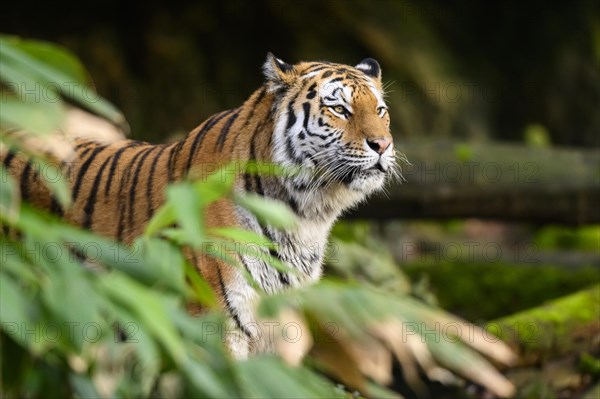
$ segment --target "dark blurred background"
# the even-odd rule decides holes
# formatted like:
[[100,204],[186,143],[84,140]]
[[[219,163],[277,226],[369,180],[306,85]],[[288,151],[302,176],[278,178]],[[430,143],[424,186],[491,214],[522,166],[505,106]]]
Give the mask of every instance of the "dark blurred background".
[[260,67],[268,50],[291,63],[303,60],[326,60],[353,64],[368,56],[380,60],[389,89],[393,128],[396,137],[421,137],[426,136],[523,141],[528,131],[533,131],[557,145],[596,147],[600,145],[600,9],[597,0],[561,2],[533,1],[489,3],[477,1],[330,0],[318,1],[256,0],[149,3],[142,5],[120,2],[93,1],[74,7],[71,2],[11,2],[3,6],[2,30],[7,33],[53,41],[65,45],[80,57],[89,70],[99,92],[123,110],[132,127],[134,138],[161,142],[170,134],[189,131],[214,112],[239,105],[262,81]]

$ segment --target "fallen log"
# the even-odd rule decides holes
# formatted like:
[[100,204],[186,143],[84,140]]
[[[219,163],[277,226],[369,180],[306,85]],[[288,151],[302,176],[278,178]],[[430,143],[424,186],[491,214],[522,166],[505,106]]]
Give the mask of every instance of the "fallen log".
[[412,142],[396,145],[397,149],[404,154],[410,163],[401,163],[404,181],[395,183],[387,188],[387,192],[376,196],[347,215],[351,219],[361,218],[387,220],[393,218],[412,219],[425,219],[476,218],[575,225],[600,223],[600,149],[532,148],[523,145],[492,143],[463,144],[450,141],[422,143]]
[[511,346],[519,355],[521,366],[528,365],[540,364],[548,360],[571,354],[597,351],[600,346],[600,321],[597,317],[600,313],[600,285],[595,285],[567,296],[550,301],[537,307],[516,313],[488,323],[486,329],[492,334],[498,337]]

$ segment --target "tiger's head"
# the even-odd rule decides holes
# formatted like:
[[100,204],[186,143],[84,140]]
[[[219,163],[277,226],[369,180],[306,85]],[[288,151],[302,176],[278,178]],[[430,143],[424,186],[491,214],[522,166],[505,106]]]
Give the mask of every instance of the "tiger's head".
[[314,191],[325,190],[352,197],[354,202],[383,187],[386,177],[398,174],[392,136],[390,132],[390,120],[383,92],[380,67],[376,60],[368,58],[353,67],[346,65],[323,62],[304,62],[294,65],[287,64],[269,53],[263,69],[267,82],[267,88],[276,98],[274,104],[275,126],[273,148],[273,158],[278,164],[303,167],[311,173],[302,173],[292,182],[297,186],[307,186]]

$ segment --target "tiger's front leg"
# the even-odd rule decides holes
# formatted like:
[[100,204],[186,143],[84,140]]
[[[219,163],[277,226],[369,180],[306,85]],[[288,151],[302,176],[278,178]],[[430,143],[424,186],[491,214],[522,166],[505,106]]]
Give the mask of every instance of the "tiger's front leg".
[[256,316],[256,309],[260,297],[257,291],[251,285],[241,271],[214,258],[203,265],[201,270],[217,295],[220,307],[226,311],[227,317],[224,329],[222,329],[224,341],[234,358],[240,360],[248,358],[251,354],[273,352],[273,329],[271,325],[266,326],[259,322]]

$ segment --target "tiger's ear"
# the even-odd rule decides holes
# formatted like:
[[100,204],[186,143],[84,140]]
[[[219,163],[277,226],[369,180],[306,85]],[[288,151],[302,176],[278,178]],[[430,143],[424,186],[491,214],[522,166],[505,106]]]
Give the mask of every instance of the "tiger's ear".
[[354,67],[364,72],[367,75],[376,79],[377,80],[381,80],[381,70],[380,66],[378,62],[372,58],[366,58]]
[[263,65],[263,73],[272,91],[283,88],[292,84],[296,76],[296,72],[294,66],[286,63],[269,52],[265,62]]

